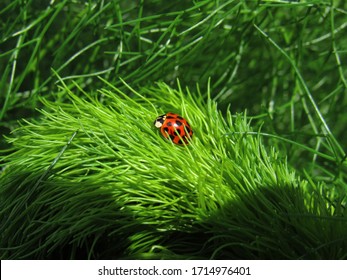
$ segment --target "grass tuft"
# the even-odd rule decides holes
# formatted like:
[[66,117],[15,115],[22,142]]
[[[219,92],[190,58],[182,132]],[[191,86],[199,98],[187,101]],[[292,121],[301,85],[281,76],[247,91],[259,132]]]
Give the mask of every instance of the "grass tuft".
[[[57,96],[65,94],[70,102],[51,101],[42,97],[44,108],[40,110],[41,119],[34,121],[24,121],[8,140],[12,145],[11,152],[3,157],[0,195],[2,208],[0,215],[0,246],[1,258],[11,259],[34,258],[112,258],[209,258],[213,259],[236,258],[268,259],[273,258],[346,258],[345,252],[339,249],[347,246],[345,209],[341,202],[330,201],[321,184],[312,189],[307,187],[307,181],[301,180],[274,148],[264,147],[261,132],[253,132],[246,114],[232,115],[229,111],[223,116],[215,101],[211,100],[209,91],[204,96],[199,89],[193,92],[178,85],[176,90],[161,82],[152,87],[135,90],[123,81],[125,90],[121,90],[103,79],[104,87],[93,94],[86,93],[77,83],[67,84],[62,79]],[[153,122],[157,116],[169,111],[175,112],[185,117],[194,129],[194,135],[190,144],[182,147],[164,139],[154,127]]]

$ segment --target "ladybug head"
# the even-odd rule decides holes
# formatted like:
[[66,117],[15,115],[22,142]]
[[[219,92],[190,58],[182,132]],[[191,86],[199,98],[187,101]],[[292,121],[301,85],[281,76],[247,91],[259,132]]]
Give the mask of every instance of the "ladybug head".
[[166,118],[166,117],[165,113],[164,115],[158,116],[154,122],[154,126],[158,128],[160,128],[163,124]]

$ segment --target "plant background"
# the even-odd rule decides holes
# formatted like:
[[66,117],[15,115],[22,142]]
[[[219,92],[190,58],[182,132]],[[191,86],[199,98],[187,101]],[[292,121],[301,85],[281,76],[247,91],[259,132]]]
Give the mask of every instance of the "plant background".
[[[41,116],[37,109],[44,107],[39,97],[59,103],[68,102],[68,95],[57,92],[58,75],[67,84],[73,81],[86,92],[93,92],[106,86],[102,78],[121,90],[126,88],[123,80],[136,90],[152,86],[157,82],[164,82],[176,89],[178,78],[182,88],[194,89],[198,83],[201,92],[207,92],[209,81],[211,96],[225,116],[228,110],[233,114],[246,112],[254,131],[260,130],[266,147],[274,147],[282,159],[288,161],[288,165],[296,171],[297,176],[306,180],[313,191],[319,190],[319,194],[335,207],[345,209],[346,177],[346,87],[347,5],[345,1],[326,1],[318,0],[296,1],[87,1],[5,1],[0,6],[0,127],[2,156],[11,153],[11,144],[2,136],[9,136],[11,131],[18,127],[18,121],[25,119],[38,120]],[[346,253],[317,256],[321,258],[346,257]]]

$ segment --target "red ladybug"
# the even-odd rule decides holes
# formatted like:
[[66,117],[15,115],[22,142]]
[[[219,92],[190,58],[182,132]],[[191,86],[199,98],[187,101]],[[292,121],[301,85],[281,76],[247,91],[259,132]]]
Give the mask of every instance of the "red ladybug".
[[170,112],[163,115],[157,117],[155,121],[154,120],[154,125],[159,128],[161,133],[166,139],[171,138],[172,142],[178,145],[183,145],[183,143],[188,144],[188,141],[192,138],[193,132],[190,126],[186,120],[182,117],[177,114],[171,113]]

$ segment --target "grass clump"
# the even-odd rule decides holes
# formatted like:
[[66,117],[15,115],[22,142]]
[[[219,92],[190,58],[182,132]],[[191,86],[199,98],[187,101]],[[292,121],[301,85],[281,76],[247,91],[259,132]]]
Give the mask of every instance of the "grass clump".
[[[175,87],[175,79],[179,79],[182,86],[192,88],[198,83],[202,89],[211,78],[211,96],[225,116],[229,108],[233,112],[248,112],[256,131],[262,126],[262,131],[273,137],[266,137],[267,144],[276,148],[301,177],[306,177],[312,186],[325,182],[329,190],[340,189],[347,190],[346,177],[346,107],[346,62],[347,28],[346,20],[347,6],[346,1],[309,0],[305,1],[273,0],[259,1],[211,0],[195,1],[162,1],[150,0],[134,2],[114,0],[110,1],[38,1],[4,0],[0,12],[0,135],[9,135],[20,119],[38,117],[36,109],[42,105],[39,101],[40,96],[57,101],[55,94],[56,72],[64,81],[73,80],[85,91],[91,93],[104,86],[98,75],[123,90],[127,89],[118,77],[130,82],[134,88],[148,87],[161,80]],[[0,136],[0,149],[6,149],[11,146]],[[68,99],[67,95],[59,94],[59,102]]]
[[[132,258],[213,258],[294,258],[346,258],[346,242],[347,230],[344,206],[325,199],[320,184],[312,191],[307,188],[307,183],[296,176],[276,150],[264,146],[260,133],[253,132],[245,115],[232,115],[229,110],[222,116],[208,89],[206,94],[197,89],[193,92],[179,86],[175,90],[164,83],[135,90],[125,83],[123,91],[103,80],[104,88],[91,94],[85,92],[75,83],[67,85],[63,81],[57,96],[67,95],[69,102],[42,100],[45,109],[40,110],[40,120],[23,122],[8,140],[13,145],[1,162],[4,168],[0,180],[0,200],[2,207],[0,214],[0,256],[7,259],[36,258],[89,258],[93,259]],[[190,145],[181,147],[163,139],[153,125],[155,117],[169,111],[178,113],[186,118],[195,132]]]

